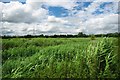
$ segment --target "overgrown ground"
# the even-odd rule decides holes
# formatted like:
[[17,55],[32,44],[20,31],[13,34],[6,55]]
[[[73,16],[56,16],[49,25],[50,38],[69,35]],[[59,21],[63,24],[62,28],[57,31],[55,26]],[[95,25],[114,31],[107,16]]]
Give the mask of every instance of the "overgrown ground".
[[118,65],[117,50],[117,39],[113,38],[97,38],[94,40],[89,39],[91,38],[15,38],[11,39],[3,39],[2,42],[2,69],[2,77],[5,78],[117,78],[118,76],[118,68],[117,63]]

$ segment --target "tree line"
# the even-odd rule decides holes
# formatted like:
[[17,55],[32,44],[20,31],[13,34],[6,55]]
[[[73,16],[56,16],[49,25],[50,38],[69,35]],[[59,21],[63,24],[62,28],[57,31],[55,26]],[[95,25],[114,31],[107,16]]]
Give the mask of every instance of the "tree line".
[[3,35],[5,36],[0,36],[0,37],[4,39],[5,38],[35,38],[39,37],[44,38],[74,38],[85,37],[89,37],[93,36],[98,37],[119,37],[120,35],[120,33],[116,32],[114,33],[100,34],[86,34],[82,32],[77,33],[79,34],[74,35],[70,34],[62,35],[53,34],[55,35],[42,35],[44,34],[36,35],[31,35],[17,36],[9,36]]

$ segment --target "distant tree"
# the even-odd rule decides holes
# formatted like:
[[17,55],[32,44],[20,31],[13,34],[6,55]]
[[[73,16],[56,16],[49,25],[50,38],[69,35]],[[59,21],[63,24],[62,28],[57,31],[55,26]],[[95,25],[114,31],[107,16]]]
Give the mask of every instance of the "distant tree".
[[83,35],[82,31],[81,33],[80,31],[78,34],[78,37],[82,37]]
[[44,37],[44,35],[42,34],[40,35],[38,36],[40,37]]
[[27,38],[32,38],[34,36],[30,35],[27,35],[23,37]]
[[83,32],[79,32],[78,34],[79,38],[81,36],[83,36]]
[[80,37],[87,37],[87,35],[82,32],[79,32],[77,36]]

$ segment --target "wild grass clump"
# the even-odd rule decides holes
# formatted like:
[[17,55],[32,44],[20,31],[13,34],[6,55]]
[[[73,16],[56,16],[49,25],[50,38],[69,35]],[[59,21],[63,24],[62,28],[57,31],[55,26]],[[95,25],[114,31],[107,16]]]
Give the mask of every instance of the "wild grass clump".
[[106,38],[105,38],[96,44],[90,44],[87,50],[87,56],[86,54],[87,58],[87,64],[89,69],[90,77],[93,78],[115,78],[116,74],[116,70],[114,69],[117,69],[116,65],[118,65],[114,63],[115,61],[116,54],[114,53],[113,52],[113,45],[112,41],[111,41]]
[[95,35],[91,35],[90,39],[91,37],[91,40],[95,40]]

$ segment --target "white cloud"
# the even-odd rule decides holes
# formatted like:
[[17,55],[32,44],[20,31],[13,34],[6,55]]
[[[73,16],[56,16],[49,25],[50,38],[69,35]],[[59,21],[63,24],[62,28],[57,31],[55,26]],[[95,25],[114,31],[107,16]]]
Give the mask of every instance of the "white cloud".
[[68,22],[67,20],[63,20],[62,18],[57,18],[54,16],[48,16],[48,22],[59,23],[60,23],[64,24]]
[[90,5],[86,8],[86,12],[87,11],[91,13],[93,12],[100,6],[101,2],[97,2],[93,1],[95,2],[91,3],[91,5]]
[[51,6],[58,6],[63,7],[67,9],[71,9],[70,10],[75,6],[76,6],[76,0],[56,0],[58,1],[53,0],[49,1],[50,0],[45,0],[46,3]]
[[38,3],[44,3],[49,6],[58,6],[63,7],[67,9],[71,9],[76,5],[76,1],[78,0],[27,0],[27,4],[28,3],[34,6],[38,6]]
[[44,9],[39,7],[39,9],[35,9],[34,7],[29,4],[23,4],[16,1],[15,2],[11,2],[6,4],[4,4],[0,2],[0,5],[1,3],[3,8],[2,11],[4,15],[3,17],[3,21],[11,22],[16,23],[26,23],[39,22],[44,18],[47,16],[48,11]]
[[86,27],[86,32],[88,33],[92,33],[93,34],[94,33],[99,34],[97,33],[102,33],[115,32],[118,30],[118,18],[117,20],[118,16],[117,14],[111,14],[109,15],[105,15],[95,18],[90,19],[84,23],[85,29]]
[[[17,2],[11,2],[6,4],[1,2],[0,3],[0,10],[2,10],[0,17],[2,17],[4,22],[6,22],[3,24],[1,21],[0,25],[4,25],[1,27],[0,28],[3,32],[3,34],[16,35],[22,35],[33,34],[34,29],[35,31],[35,33],[38,34],[43,34],[41,33],[48,34],[67,34],[65,33],[72,34],[77,34],[78,32],[93,33],[101,33],[116,32],[118,28],[118,18],[117,20],[118,15],[117,14],[113,14],[117,11],[117,6],[115,2],[113,5],[106,5],[104,11],[103,9],[104,13],[103,14],[95,15],[91,14],[97,9],[100,9],[99,5],[103,3],[101,2],[96,2],[96,1],[89,5],[88,8],[82,10],[76,11],[78,13],[65,17],[59,17],[51,16],[48,14],[48,10],[44,9],[41,7],[43,3],[44,4],[50,6],[60,6],[65,8],[68,9],[70,14],[73,12],[72,9],[72,8],[77,5],[75,4],[76,0],[71,0],[73,1],[67,0],[56,0],[58,1],[52,0],[41,0],[41,2],[31,2],[34,0],[27,0],[27,3],[25,4],[20,3],[16,1]],[[110,11],[111,12],[105,12],[105,11],[110,8]],[[2,12],[4,13],[3,18],[2,16]],[[111,6],[113,7],[111,10]],[[115,5],[114,7],[112,6]],[[100,0],[102,1],[104,0]],[[107,8],[108,6],[109,8]],[[29,23],[31,24],[28,24]],[[37,25],[38,24],[40,25]]]

